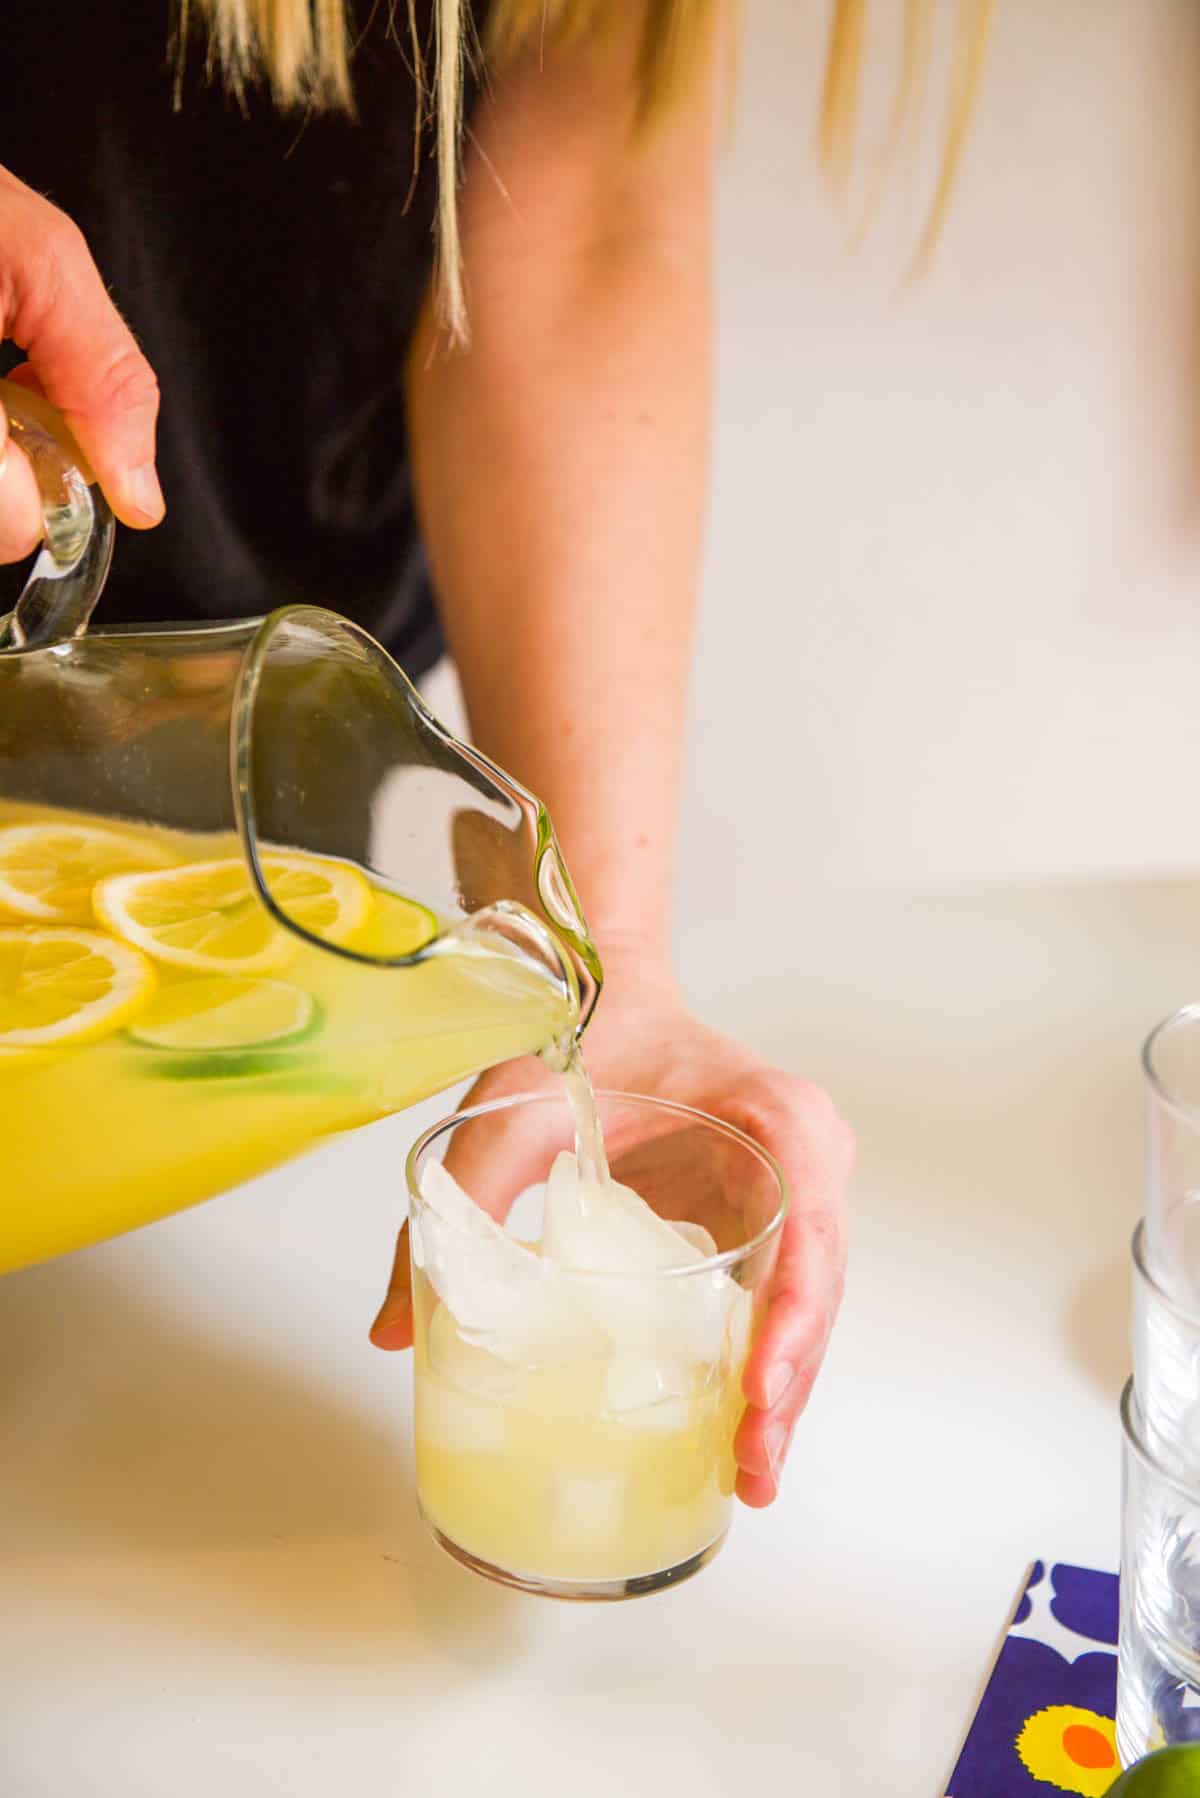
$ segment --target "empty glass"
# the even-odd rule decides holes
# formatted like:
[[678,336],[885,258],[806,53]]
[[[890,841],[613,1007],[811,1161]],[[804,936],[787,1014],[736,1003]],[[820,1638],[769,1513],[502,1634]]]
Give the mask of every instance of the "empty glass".
[[1127,1766],[1158,1747],[1200,1741],[1200,1477],[1182,1478],[1168,1469],[1149,1447],[1144,1420],[1131,1381],[1125,1388],[1121,1408],[1123,1431],[1123,1502],[1117,1736],[1122,1763]]
[[1189,1005],[1166,1019],[1150,1035],[1143,1050],[1146,1132],[1146,1202],[1145,1259],[1156,1281],[1172,1299],[1200,1313],[1200,1147],[1200,1005]]
[[1200,1317],[1175,1301],[1156,1279],[1146,1260],[1146,1227],[1143,1220],[1135,1230],[1132,1246],[1133,1278],[1133,1340],[1134,1386],[1147,1444],[1162,1463],[1182,1475],[1200,1477]]

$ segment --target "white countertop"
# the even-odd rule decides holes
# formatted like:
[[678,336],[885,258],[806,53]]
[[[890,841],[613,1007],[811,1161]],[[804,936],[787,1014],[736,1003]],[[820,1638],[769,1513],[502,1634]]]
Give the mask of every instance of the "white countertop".
[[1025,1564],[1039,1553],[1115,1566],[1119,1477],[1115,1400],[1128,1363],[1126,1247],[1141,1182],[1137,1046],[1156,1017],[1200,991],[1200,889],[1182,883],[1125,884],[835,903],[795,913],[791,966],[770,964],[759,926],[716,925],[680,943],[686,984],[706,1015],[834,1089],[861,1135],[849,1294],[826,1374],[796,1440],[781,1502],[766,1514],[738,1510],[727,1547],[711,1568],[679,1590],[627,1606],[567,1607],[510,1594],[463,1573],[426,1540],[412,1504],[407,1360],[372,1351],[365,1338],[402,1208],[402,1151],[438,1101],[182,1217],[0,1285],[0,1790],[5,1798],[296,1798],[409,1790],[610,1798],[614,1792],[938,1798]]

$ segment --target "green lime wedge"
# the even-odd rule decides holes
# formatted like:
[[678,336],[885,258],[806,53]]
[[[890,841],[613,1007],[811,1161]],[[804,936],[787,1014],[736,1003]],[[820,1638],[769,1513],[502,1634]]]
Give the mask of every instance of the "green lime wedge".
[[1133,1765],[1108,1789],[1107,1798],[1200,1798],[1200,1744],[1175,1746],[1155,1753]]
[[366,919],[348,940],[348,946],[360,954],[383,958],[401,957],[415,953],[439,933],[440,926],[436,915],[421,903],[374,887],[372,907]]
[[210,1082],[218,1085],[252,1081],[254,1093],[275,1096],[333,1096],[361,1099],[364,1091],[363,1077],[327,1064],[317,1055],[284,1051],[252,1050],[189,1055],[145,1055],[138,1072],[149,1078],[177,1082]]
[[296,1042],[310,1032],[317,1010],[311,994],[287,982],[233,975],[204,977],[176,982],[161,989],[129,1028],[128,1035],[139,1045],[193,1055],[219,1051],[246,1050]]

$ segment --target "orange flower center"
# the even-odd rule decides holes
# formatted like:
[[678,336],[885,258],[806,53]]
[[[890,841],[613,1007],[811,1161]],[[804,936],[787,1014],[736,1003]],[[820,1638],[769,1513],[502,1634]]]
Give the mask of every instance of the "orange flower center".
[[1065,1729],[1062,1738],[1062,1747],[1068,1759],[1078,1767],[1088,1769],[1103,1769],[1116,1765],[1116,1758],[1112,1745],[1101,1732],[1088,1725],[1072,1724]]

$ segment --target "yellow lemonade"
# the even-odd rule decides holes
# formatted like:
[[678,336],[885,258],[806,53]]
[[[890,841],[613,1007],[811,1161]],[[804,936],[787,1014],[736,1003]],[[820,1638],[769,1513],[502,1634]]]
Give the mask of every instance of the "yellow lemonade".
[[[204,1199],[300,1153],[317,1139],[396,1111],[475,1071],[562,1040],[575,1020],[566,984],[489,931],[457,937],[421,906],[377,886],[349,863],[282,850],[264,855],[266,885],[288,916],[332,948],[318,946],[275,922],[256,895],[234,836],[203,836],[0,802],[0,1098],[4,1119],[0,1183],[0,1273],[97,1241]],[[351,957],[408,955],[437,936],[437,951],[417,965],[388,968]]]
[[735,1477],[733,1439],[744,1405],[741,1388],[749,1319],[743,1311],[714,1359],[694,1363],[682,1390],[658,1397],[635,1378],[631,1404],[614,1406],[611,1355],[572,1355],[541,1365],[511,1365],[460,1336],[455,1319],[422,1275],[414,1281],[414,1428],[417,1483],[423,1513],[447,1546],[485,1565],[537,1583],[630,1585],[671,1568],[684,1573],[720,1541],[727,1530]]
[[[459,1149],[456,1129],[443,1162],[419,1149],[409,1224],[414,1294],[414,1429],[418,1493],[425,1516],[452,1554],[514,1583],[573,1596],[623,1596],[682,1577],[704,1563],[726,1532],[736,1473],[733,1443],[742,1407],[741,1378],[751,1338],[755,1302],[698,1220],[671,1222],[610,1174],[603,1154],[600,1112],[576,1055],[567,1074],[577,1151],[560,1150],[503,1225],[490,1217],[460,1185],[450,1165]],[[705,1185],[702,1158],[690,1131],[686,1186],[692,1196]],[[630,1114],[617,1099],[616,1136],[629,1144]],[[480,1178],[480,1140],[468,1124],[467,1156]],[[650,1180],[655,1146],[642,1144],[642,1174]],[[641,1111],[642,1128],[663,1123]]]

